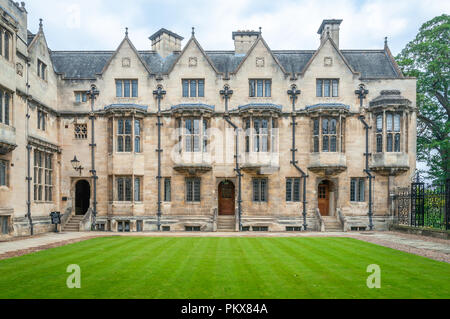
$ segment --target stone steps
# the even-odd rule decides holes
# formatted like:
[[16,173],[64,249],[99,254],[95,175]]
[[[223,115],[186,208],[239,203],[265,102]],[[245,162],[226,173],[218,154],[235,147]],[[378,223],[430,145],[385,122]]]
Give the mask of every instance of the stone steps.
[[324,216],[323,219],[325,227],[325,232],[342,232],[343,230],[343,228],[341,224],[336,218],[337,217],[329,216]]
[[233,232],[235,229],[235,217],[233,216],[218,216],[217,223],[217,231],[224,232]]
[[83,220],[84,216],[76,215],[72,216],[71,216],[68,221],[62,228],[63,231],[68,232],[78,232],[79,230],[79,225],[82,220]]

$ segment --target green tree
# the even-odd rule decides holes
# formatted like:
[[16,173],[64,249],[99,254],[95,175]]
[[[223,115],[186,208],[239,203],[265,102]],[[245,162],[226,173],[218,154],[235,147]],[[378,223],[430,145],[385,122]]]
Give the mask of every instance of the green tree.
[[436,182],[450,178],[450,107],[448,98],[449,88],[449,70],[450,64],[449,55],[450,33],[450,15],[442,14],[423,24],[414,40],[408,43],[396,59],[405,76],[417,77],[417,105],[418,111],[417,116],[418,120],[417,133],[417,156],[419,160],[427,163],[429,169],[428,174],[431,179]]

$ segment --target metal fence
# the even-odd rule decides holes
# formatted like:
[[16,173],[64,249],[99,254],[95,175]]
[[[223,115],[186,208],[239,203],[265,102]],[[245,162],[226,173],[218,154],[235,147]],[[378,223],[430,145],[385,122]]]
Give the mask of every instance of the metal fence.
[[448,179],[445,184],[436,186],[427,186],[423,183],[412,183],[411,188],[398,191],[394,197],[394,205],[395,209],[394,216],[394,223],[398,225],[404,225],[416,227],[425,227],[446,230],[450,230],[450,179]]

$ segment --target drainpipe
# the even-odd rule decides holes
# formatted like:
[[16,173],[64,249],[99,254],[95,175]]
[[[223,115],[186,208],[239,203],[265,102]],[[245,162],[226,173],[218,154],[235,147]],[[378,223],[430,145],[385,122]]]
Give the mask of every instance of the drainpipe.
[[26,124],[27,146],[26,145],[27,153],[27,175],[26,179],[27,183],[27,217],[29,222],[30,228],[30,235],[33,236],[34,232],[32,219],[31,214],[31,170],[30,165],[31,167],[31,150],[32,148],[28,141],[29,131],[29,121],[30,117],[29,108],[29,90],[30,86],[29,81],[29,76],[30,60],[28,57],[27,62],[27,71],[26,94],[27,112],[26,117]]
[[366,159],[365,169],[364,171],[367,175],[369,179],[369,209],[368,213],[369,221],[369,230],[373,230],[374,227],[372,219],[373,214],[372,209],[372,179],[376,178],[371,173],[371,171],[369,167],[369,156],[372,156],[369,152],[369,129],[371,129],[371,127],[364,121],[365,117],[361,115],[359,118],[362,123],[363,123],[366,133],[366,151],[364,155]]
[[91,122],[91,144],[89,145],[91,148],[91,171],[93,181],[94,191],[92,220],[91,229],[94,232],[96,224],[97,208],[97,181],[98,177],[96,173],[95,164],[95,150],[96,146],[95,141],[95,125],[94,104],[95,100],[99,93],[95,85],[91,85],[91,90],[86,92],[89,97],[90,97],[91,101],[91,112],[90,116]]
[[158,172],[157,177],[158,187],[157,220],[157,230],[161,232],[161,217],[162,213],[161,208],[162,201],[161,200],[161,178],[162,180],[161,171],[161,154],[163,151],[161,145],[161,126],[163,125],[161,121],[161,100],[166,93],[160,84],[153,93],[157,99],[158,103],[157,123],[158,131],[158,148],[156,151],[158,154]]
[[241,194],[242,178],[243,174],[241,173],[241,169],[239,163],[239,130],[237,126],[231,121],[228,110],[228,102],[233,93],[233,92],[228,85],[225,85],[223,90],[220,91],[220,94],[224,97],[225,101],[225,113],[224,118],[227,123],[232,126],[236,134],[235,139],[235,165],[236,163],[235,169],[238,179],[238,211],[239,227],[239,231],[242,231],[242,192]]
[[297,164],[298,162],[296,159],[296,152],[298,151],[296,148],[296,138],[295,140],[296,132],[296,125],[295,104],[297,99],[297,95],[301,94],[301,90],[297,90],[295,83],[291,88],[293,88],[286,93],[291,96],[292,102],[292,147],[291,151],[292,153],[292,157],[291,164],[299,171],[302,176],[303,182],[303,225],[305,232],[307,229],[307,221],[306,216],[307,218],[306,207],[307,202],[306,199],[306,180],[308,176]]

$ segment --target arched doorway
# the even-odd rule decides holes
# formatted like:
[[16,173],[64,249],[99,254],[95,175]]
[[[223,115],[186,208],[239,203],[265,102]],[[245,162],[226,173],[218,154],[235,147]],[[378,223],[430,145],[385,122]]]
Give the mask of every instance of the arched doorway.
[[235,213],[235,189],[234,184],[230,181],[227,180],[220,183],[218,189],[218,201],[219,215],[234,215]]
[[330,212],[330,182],[327,180],[323,180],[318,186],[318,207],[321,215],[324,216],[329,216]]
[[85,215],[90,205],[90,184],[85,180],[81,180],[76,183],[75,190],[75,215]]

